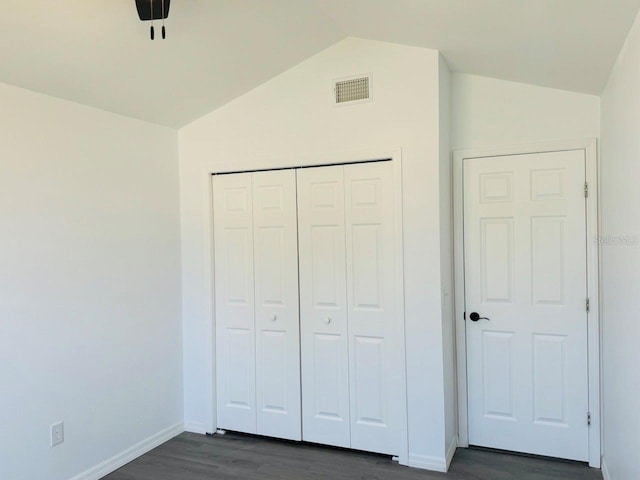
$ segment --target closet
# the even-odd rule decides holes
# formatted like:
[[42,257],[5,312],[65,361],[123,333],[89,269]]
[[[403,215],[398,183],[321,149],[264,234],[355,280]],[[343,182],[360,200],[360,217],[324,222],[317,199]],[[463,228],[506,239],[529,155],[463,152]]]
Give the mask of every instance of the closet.
[[213,175],[217,414],[218,428],[395,455],[400,450],[406,390],[398,369],[404,370],[403,345],[403,320],[399,314],[402,290],[398,253],[399,241],[392,161],[320,167]]

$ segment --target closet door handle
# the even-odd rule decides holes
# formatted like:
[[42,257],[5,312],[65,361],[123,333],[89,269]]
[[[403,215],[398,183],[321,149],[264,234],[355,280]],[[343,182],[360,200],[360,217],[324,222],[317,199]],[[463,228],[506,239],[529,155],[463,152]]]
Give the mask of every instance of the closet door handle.
[[331,317],[326,317],[326,320],[325,318],[324,323],[328,324],[327,325],[331,323],[332,320]]
[[274,313],[271,317],[271,321],[275,322],[277,319],[277,317]]

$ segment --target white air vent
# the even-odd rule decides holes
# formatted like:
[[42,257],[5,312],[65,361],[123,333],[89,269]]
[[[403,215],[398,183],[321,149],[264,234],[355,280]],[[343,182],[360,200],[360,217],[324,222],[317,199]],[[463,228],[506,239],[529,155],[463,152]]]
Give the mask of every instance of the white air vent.
[[361,76],[350,77],[337,80],[334,83],[335,104],[346,104],[359,103],[371,101],[371,75],[359,75]]

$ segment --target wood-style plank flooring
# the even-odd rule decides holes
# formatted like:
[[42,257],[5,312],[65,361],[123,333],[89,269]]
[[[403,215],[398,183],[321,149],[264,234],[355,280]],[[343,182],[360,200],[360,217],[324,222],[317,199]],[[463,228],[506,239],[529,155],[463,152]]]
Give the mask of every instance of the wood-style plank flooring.
[[579,463],[567,462],[505,454],[496,452],[471,449],[458,449],[448,474],[437,473],[400,466],[387,457],[359,452],[254,437],[231,433],[224,435],[206,436],[184,433],[162,445],[106,477],[105,480],[323,480],[436,480],[440,479],[465,480],[603,480],[600,471]]

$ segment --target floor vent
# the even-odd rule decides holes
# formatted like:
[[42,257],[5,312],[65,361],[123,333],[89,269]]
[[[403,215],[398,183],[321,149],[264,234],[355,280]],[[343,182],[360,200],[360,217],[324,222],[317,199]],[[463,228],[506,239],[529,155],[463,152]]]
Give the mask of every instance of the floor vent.
[[363,76],[351,77],[335,81],[334,85],[335,101],[336,104],[340,104],[359,103],[369,101],[371,100],[371,76],[369,75]]

